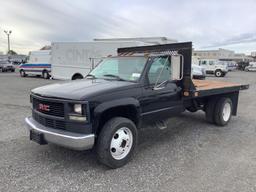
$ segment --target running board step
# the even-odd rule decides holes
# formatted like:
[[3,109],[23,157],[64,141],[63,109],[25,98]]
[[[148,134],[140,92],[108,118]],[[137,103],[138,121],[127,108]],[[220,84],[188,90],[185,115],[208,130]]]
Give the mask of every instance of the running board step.
[[161,130],[166,129],[168,126],[168,120],[161,120],[159,121],[158,121],[155,123],[155,127]]

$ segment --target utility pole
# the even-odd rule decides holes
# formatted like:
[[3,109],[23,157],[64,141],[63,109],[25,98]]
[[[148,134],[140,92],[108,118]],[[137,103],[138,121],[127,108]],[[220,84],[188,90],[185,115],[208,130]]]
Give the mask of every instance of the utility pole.
[[8,40],[8,52],[6,53],[9,53],[10,49],[10,34],[13,32],[10,30],[8,31],[4,30],[5,34],[6,33]]

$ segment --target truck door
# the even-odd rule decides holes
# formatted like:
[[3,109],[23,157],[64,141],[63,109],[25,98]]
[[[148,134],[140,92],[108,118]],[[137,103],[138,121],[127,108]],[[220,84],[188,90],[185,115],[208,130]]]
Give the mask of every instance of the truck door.
[[177,114],[185,110],[181,99],[181,88],[177,84],[179,82],[171,80],[172,72],[171,62],[169,58],[165,57],[156,57],[151,59],[151,63],[148,69],[146,76],[146,82],[147,82],[143,88],[143,96],[141,100],[142,114],[142,118],[145,120],[159,120],[164,119]]

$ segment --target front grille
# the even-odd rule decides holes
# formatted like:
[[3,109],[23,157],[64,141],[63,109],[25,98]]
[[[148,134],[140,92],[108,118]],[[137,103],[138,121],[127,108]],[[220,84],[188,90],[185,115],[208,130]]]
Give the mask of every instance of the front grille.
[[40,112],[44,114],[60,117],[64,117],[64,104],[62,103],[53,102],[42,100],[35,98],[33,98],[33,109]]
[[33,116],[34,120],[41,124],[42,125],[43,125],[50,128],[59,129],[65,129],[66,127],[66,125],[64,121],[57,120],[51,119],[44,117],[41,116],[35,112],[33,112]]

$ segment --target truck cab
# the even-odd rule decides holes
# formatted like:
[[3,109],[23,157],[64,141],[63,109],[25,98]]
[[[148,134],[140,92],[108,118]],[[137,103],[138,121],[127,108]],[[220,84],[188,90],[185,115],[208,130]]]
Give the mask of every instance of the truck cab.
[[192,42],[161,45],[124,48],[118,49],[118,56],[103,58],[101,62],[82,80],[73,81],[49,85],[31,90],[30,98],[32,106],[32,116],[26,118],[30,139],[40,144],[54,143],[61,146],[78,150],[96,149],[98,160],[102,163],[112,168],[117,168],[123,166],[132,158],[138,139],[138,130],[149,125],[162,129],[167,127],[166,120],[171,117],[179,115],[186,110],[192,112],[199,110],[204,111],[208,122],[221,126],[225,125],[230,121],[232,114],[236,116],[239,90],[248,87],[235,84],[191,79],[191,64]]

